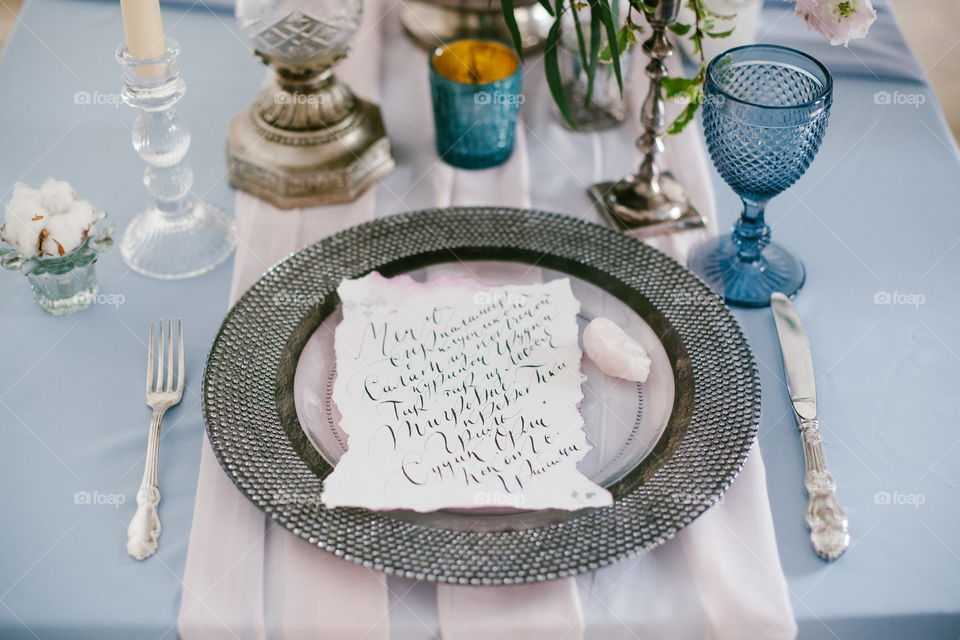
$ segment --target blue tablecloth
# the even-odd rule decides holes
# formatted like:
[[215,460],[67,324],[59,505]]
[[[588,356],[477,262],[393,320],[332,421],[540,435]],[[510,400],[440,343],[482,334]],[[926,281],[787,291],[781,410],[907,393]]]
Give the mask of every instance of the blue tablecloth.
[[[769,311],[737,311],[759,362],[763,386],[763,414],[760,431],[778,542],[803,638],[956,638],[960,632],[960,519],[958,508],[960,423],[954,404],[960,376],[959,284],[960,280],[960,159],[937,105],[885,9],[871,39],[845,50],[820,43],[776,2],[765,10],[761,40],[792,43],[823,59],[837,74],[834,112],[824,146],[807,175],[768,209],[776,238],[805,258],[810,279],[797,301],[814,347],[827,450],[851,523],[853,547],[838,564],[824,565],[808,549],[801,449],[782,381],[781,365]],[[0,470],[0,512],[0,637],[139,638],[174,637],[203,425],[199,407],[200,380],[206,351],[225,311],[231,264],[195,280],[176,282],[151,281],[126,271],[114,250],[100,260],[101,302],[79,315],[55,319],[37,308],[21,275],[0,273]],[[15,180],[37,184],[50,175],[70,180],[81,195],[107,210],[122,227],[144,203],[140,162],[129,145],[130,112],[118,102],[119,70],[111,58],[122,36],[118,6],[77,0],[30,0],[0,64],[0,142],[0,190],[5,201]],[[227,118],[251,101],[264,75],[226,13],[170,8],[165,13],[169,33],[183,44],[182,68],[190,89],[180,108],[194,128],[191,153],[198,193],[229,209],[233,198],[226,181],[223,145]],[[182,404],[167,415],[161,450],[163,536],[160,553],[146,563],[135,563],[124,552],[125,532],[141,470],[148,414],[142,402],[144,339],[148,322],[161,316],[183,316],[188,333],[188,389]],[[739,210],[734,194],[714,175],[722,227],[731,224]],[[586,195],[572,205],[567,194],[534,193],[537,206],[562,211],[587,208]],[[399,144],[419,132],[391,126],[391,105],[383,105],[388,128]]]

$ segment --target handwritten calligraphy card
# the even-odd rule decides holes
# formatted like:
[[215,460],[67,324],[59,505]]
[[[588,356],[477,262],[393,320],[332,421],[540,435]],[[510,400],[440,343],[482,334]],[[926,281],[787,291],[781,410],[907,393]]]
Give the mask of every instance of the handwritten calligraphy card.
[[338,290],[345,315],[335,334],[337,373],[333,397],[342,415],[342,428],[348,437],[348,449],[324,483],[322,500],[328,507],[351,506],[380,510],[409,509],[423,512],[446,508],[507,506],[525,509],[578,509],[612,504],[611,495],[578,471],[576,465],[589,451],[578,406],[582,398],[577,317],[579,305],[566,278],[545,284],[488,288],[471,278],[447,277],[421,284],[406,276],[388,279],[374,273],[359,279],[343,281]]

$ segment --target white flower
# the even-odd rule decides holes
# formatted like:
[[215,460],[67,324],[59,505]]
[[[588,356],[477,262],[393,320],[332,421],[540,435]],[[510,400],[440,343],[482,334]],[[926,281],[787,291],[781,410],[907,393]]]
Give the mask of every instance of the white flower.
[[38,191],[21,184],[15,185],[13,195],[6,208],[2,239],[15,248],[20,255],[26,258],[41,256],[47,257],[63,255],[77,248],[85,239],[92,225],[96,223],[97,213],[90,203],[78,199],[68,183],[50,179]]
[[830,44],[847,46],[850,40],[865,37],[877,14],[869,0],[796,0],[796,12],[807,24],[809,28],[820,33]]

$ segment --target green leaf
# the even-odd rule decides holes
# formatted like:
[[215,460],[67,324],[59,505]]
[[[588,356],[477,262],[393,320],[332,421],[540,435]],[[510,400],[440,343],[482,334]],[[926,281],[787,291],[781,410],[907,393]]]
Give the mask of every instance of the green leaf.
[[523,51],[522,40],[516,18],[513,0],[501,0],[501,5],[503,17],[513,40],[514,46],[518,55],[521,60],[523,59]]
[[[560,46],[560,34],[561,20],[556,20],[552,24],[547,36],[544,58],[545,73],[551,94],[563,118],[575,129],[577,128],[566,100],[559,68],[558,50]],[[557,0],[559,14],[561,0]]]
[[601,62],[608,63],[612,60],[612,54],[610,46],[608,42],[599,53],[598,57]]
[[701,14],[705,17],[710,17],[722,20],[731,20],[736,18],[736,14],[720,14],[708,7],[703,0],[688,0],[687,5],[690,9]]
[[710,8],[705,8],[704,14],[712,18],[719,20],[728,21],[736,18],[736,14],[721,14],[709,9]]
[[670,125],[667,132],[670,136],[681,132],[694,118],[699,106],[699,102],[692,102],[687,105]]
[[694,117],[699,107],[704,101],[704,95],[702,87],[705,77],[706,65],[701,65],[693,78],[675,77],[669,77],[661,79],[666,97],[673,98],[686,97],[686,104],[680,113],[669,126],[667,133],[672,135],[681,132]]
[[555,17],[556,15],[553,8],[548,0],[538,0],[540,5],[544,7],[550,16]]
[[599,12],[595,10],[591,6],[590,17],[590,48],[587,70],[587,89],[585,99],[585,107],[592,98],[593,94],[595,79],[599,58],[602,25],[600,19]]
[[[618,30],[615,45],[621,57],[628,48],[630,43],[636,43],[636,38],[629,25],[624,25]],[[609,40],[599,55],[601,61],[607,63],[612,62],[613,56]],[[601,10],[596,10],[598,17],[601,15]]]
[[573,15],[574,28],[575,30],[581,66],[586,70],[588,66],[588,57],[587,46],[584,37],[582,25],[580,21],[578,2],[572,1],[570,5]]
[[611,63],[613,67],[619,90],[623,92],[623,83],[620,59],[621,54],[627,47],[619,48],[618,31],[611,12],[609,4],[609,0],[597,0],[597,6],[601,12],[601,19],[606,30],[608,41],[614,43],[611,52]]
[[674,23],[669,26],[669,29],[674,33],[679,36],[683,36],[687,34],[690,30],[692,28],[691,25],[686,24]]
[[720,32],[706,32],[707,36],[713,39],[725,38],[731,35],[734,31],[734,28],[726,31]]
[[666,97],[671,98],[683,94],[689,94],[699,83],[696,77],[691,79],[681,77],[665,77],[660,80]]
[[687,5],[694,14],[693,29],[693,33],[689,36],[693,46],[693,53],[700,58],[701,63],[705,61],[702,45],[703,33],[705,18],[704,14],[705,10],[702,0],[688,0]]

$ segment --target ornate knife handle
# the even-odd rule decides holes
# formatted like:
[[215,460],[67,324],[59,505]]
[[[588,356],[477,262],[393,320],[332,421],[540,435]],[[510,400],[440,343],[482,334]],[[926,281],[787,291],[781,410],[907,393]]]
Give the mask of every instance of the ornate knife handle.
[[799,426],[802,436],[806,470],[805,484],[809,497],[806,520],[810,533],[811,542],[817,554],[822,558],[829,561],[835,560],[841,556],[849,546],[848,522],[845,513],[836,496],[836,483],[834,477],[827,468],[823,450],[818,420],[799,419]]

